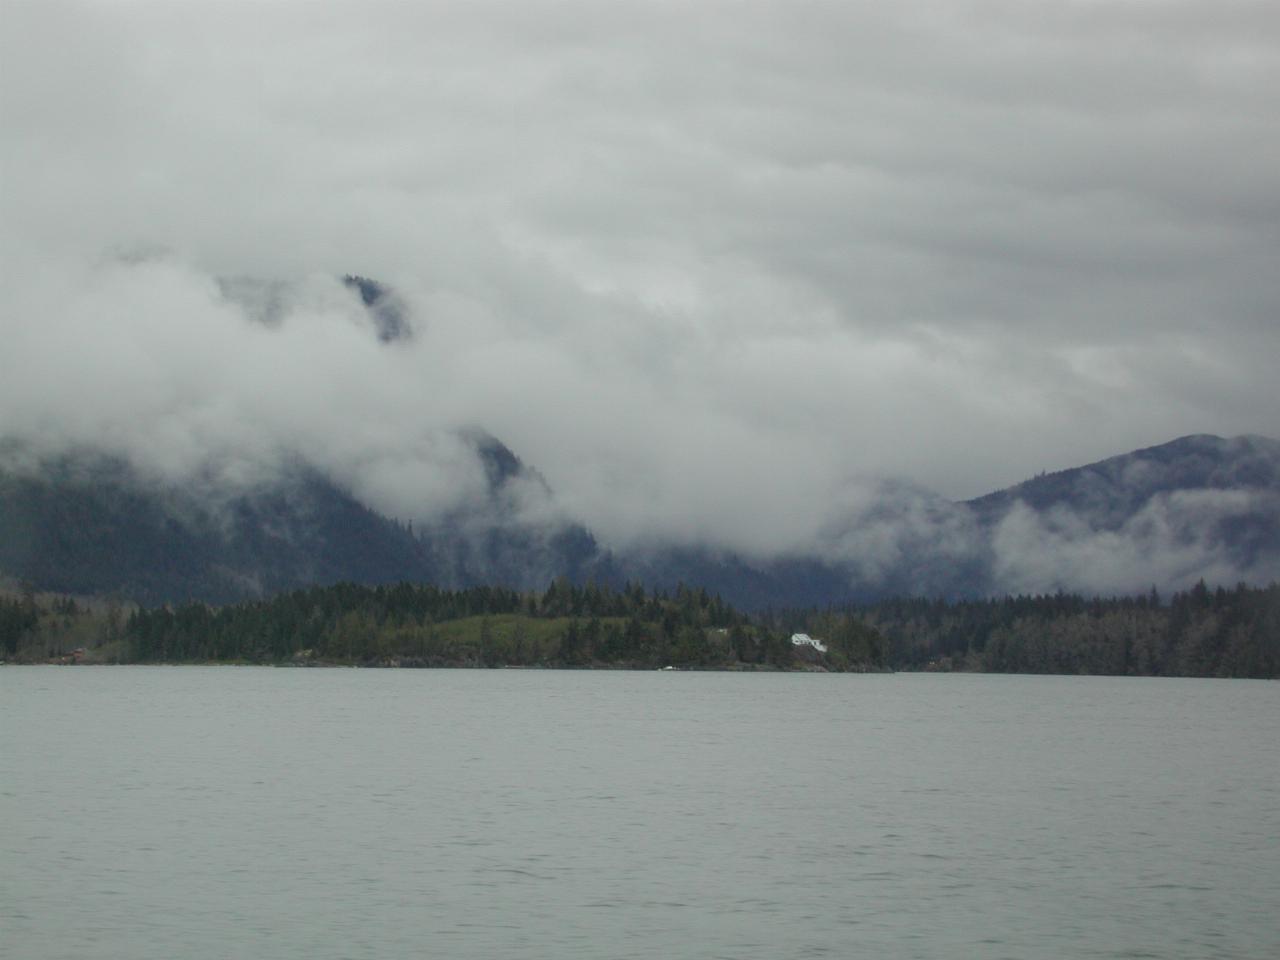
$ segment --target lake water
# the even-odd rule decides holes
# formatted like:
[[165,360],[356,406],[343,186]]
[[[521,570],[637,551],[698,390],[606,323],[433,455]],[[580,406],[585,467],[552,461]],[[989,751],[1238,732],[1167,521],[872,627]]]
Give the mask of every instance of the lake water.
[[1271,958],[1280,955],[1280,684],[1250,681],[982,676],[269,669],[224,667],[0,668],[0,955],[16,958],[558,958]]

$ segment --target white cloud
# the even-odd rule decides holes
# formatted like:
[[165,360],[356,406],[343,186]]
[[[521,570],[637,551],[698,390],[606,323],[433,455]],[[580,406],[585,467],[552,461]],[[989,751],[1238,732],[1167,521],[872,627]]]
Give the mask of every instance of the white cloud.
[[1201,578],[1210,583],[1231,584],[1241,581],[1266,583],[1276,575],[1274,554],[1251,560],[1240,557],[1220,528],[1226,524],[1276,512],[1275,495],[1249,491],[1175,490],[1154,495],[1138,512],[1116,528],[1099,527],[1089,513],[1057,508],[1040,516],[1019,501],[1000,522],[993,536],[995,582],[1012,593],[1042,593],[1060,589],[1097,595],[1140,592],[1154,584],[1164,590],[1188,588]]
[[[1279,241],[1280,143],[1271,91],[1280,86],[1280,13],[1270,2],[648,5],[637,3],[422,4],[5,3],[3,44],[0,425],[5,431],[114,446],[164,471],[189,470],[203,455],[262,465],[287,448],[324,464],[377,505],[404,515],[442,510],[481,482],[450,431],[481,424],[544,472],[569,509],[612,542],[657,536],[701,539],[758,552],[810,543],[874,475],[905,475],[955,498],[1188,432],[1274,433],[1280,409],[1270,358],[1280,354],[1273,255]],[[411,308],[419,334],[410,344],[378,345],[336,277],[354,271],[395,285]],[[282,322],[266,329],[218,285],[231,276],[282,282]]]

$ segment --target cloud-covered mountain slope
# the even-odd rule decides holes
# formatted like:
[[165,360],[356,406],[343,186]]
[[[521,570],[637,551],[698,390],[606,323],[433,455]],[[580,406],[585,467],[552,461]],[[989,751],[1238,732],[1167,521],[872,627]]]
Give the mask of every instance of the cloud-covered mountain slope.
[[0,464],[0,575],[44,589],[76,593],[109,593],[149,603],[195,598],[218,602],[249,598],[309,584],[348,581],[371,584],[408,580],[454,586],[502,583],[524,588],[541,587],[558,574],[584,579],[603,569],[595,541],[581,526],[559,522],[537,523],[518,517],[510,500],[512,486],[533,475],[508,449],[486,434],[467,437],[488,478],[488,496],[460,505],[430,524],[402,523],[380,515],[314,468],[297,462],[245,486],[230,486],[217,477],[174,484],[140,472],[122,459],[86,450],[35,460],[10,443]]
[[1144,578],[1153,585],[1183,587],[1200,580],[1231,584],[1240,580],[1262,584],[1280,577],[1280,442],[1256,435],[1227,439],[1206,435],[1193,435],[1084,466],[1038,477],[967,503],[992,547],[991,584],[1010,590],[1063,588],[1098,592],[1140,590]]
[[610,552],[582,525],[551,510],[528,507],[552,499],[545,480],[490,434],[474,430],[458,437],[484,477],[482,492],[417,525],[386,518],[305,462],[296,462],[242,487],[212,476],[176,484],[142,474],[118,457],[83,452],[39,458],[15,443],[6,447],[0,478],[0,573],[45,589],[122,595],[151,602],[192,597],[218,601],[251,597],[309,583],[424,581],[452,587],[489,583],[539,590],[557,576],[619,583],[631,579],[665,589],[684,581],[705,587],[746,608],[799,606],[867,600],[889,595],[966,596],[1063,590],[1103,594],[1182,588],[1202,578],[1211,583],[1267,583],[1280,577],[1280,442],[1261,437],[1191,437],[1037,478],[965,503],[952,503],[908,484],[882,484],[856,508],[837,514],[808,549],[754,557],[706,544],[662,542]]
[[1038,512],[1066,508],[1087,519],[1097,529],[1119,529],[1153,498],[1181,491],[1268,491],[1280,494],[1280,441],[1258,436],[1244,436],[1227,439],[1203,434],[1183,437],[1161,445],[1106,459],[1086,466],[1044,475],[967,502],[984,522],[998,521],[1018,501]]

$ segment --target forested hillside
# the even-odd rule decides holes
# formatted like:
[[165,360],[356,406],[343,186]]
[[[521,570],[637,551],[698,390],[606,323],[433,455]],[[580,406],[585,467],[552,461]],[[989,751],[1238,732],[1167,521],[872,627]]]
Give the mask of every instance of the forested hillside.
[[97,662],[236,662],[428,667],[433,666],[507,666],[762,669],[820,668],[830,670],[882,669],[880,638],[853,613],[829,619],[828,653],[796,649],[779,626],[752,621],[704,590],[681,587],[672,593],[647,592],[634,584],[620,591],[595,585],[576,586],[562,577],[540,595],[487,587],[454,591],[404,584],[379,588],[348,584],[283,593],[271,599],[216,608],[197,603],[120,611],[116,606],[93,612],[66,598],[15,597],[0,603],[0,650],[20,660],[70,659]]
[[[577,586],[562,577],[540,594],[485,587],[454,591],[406,584],[372,587],[348,584],[283,593],[270,599],[220,607],[193,602],[176,606],[140,607],[29,593],[0,597],[0,658],[28,662],[220,662],[405,666],[676,667],[709,669],[922,670],[1029,673],[1280,678],[1280,586],[1211,591],[1201,584],[1164,602],[1156,595],[1102,600],[1064,594],[968,602],[902,599],[869,606],[745,615],[704,590],[682,587],[669,594],[631,585],[620,591],[597,585]],[[793,632],[806,632],[829,648],[825,653],[789,642]]]
[[1193,590],[1177,593],[1165,604],[1155,593],[1137,598],[1092,599],[1066,594],[950,603],[920,599],[887,601],[855,612],[880,631],[887,646],[887,662],[899,669],[929,669],[1024,673],[1250,677],[1280,677],[1280,586],[1210,590],[1201,582]]
[[1191,437],[1032,480],[972,501],[958,504],[905,484],[881,484],[861,507],[837,513],[808,546],[772,555],[749,555],[698,540],[609,545],[559,507],[543,476],[490,434],[471,429],[448,437],[475,489],[448,510],[392,517],[374,509],[332,476],[300,457],[232,483],[215,463],[194,479],[179,483],[106,452],[78,449],[48,456],[17,441],[0,439],[0,574],[46,592],[120,597],[145,604],[250,601],[292,590],[348,582],[379,586],[406,581],[459,589],[488,585],[537,591],[557,577],[624,587],[629,580],[673,592],[681,582],[699,584],[744,611],[868,603],[894,596],[965,598],[1064,592],[1106,595],[1189,588],[1200,576],[1213,583],[1264,585],[1280,577],[1280,443],[1260,437]]
[[6,461],[20,460],[21,446],[0,440],[0,573],[48,592],[124,597],[145,604],[197,601],[220,604],[275,595],[286,590],[351,581],[371,585],[408,581],[435,583],[457,588],[496,583],[522,589],[539,588],[560,574],[582,582],[605,566],[590,533],[572,524],[529,525],[515,517],[507,500],[512,484],[537,485],[541,479],[495,439],[477,431],[462,438],[487,481],[486,497],[431,524],[403,523],[377,513],[328,477],[302,463],[293,463],[260,483],[226,489],[213,482],[178,485],[142,475],[123,459],[84,450],[41,461],[39,468],[6,468]]

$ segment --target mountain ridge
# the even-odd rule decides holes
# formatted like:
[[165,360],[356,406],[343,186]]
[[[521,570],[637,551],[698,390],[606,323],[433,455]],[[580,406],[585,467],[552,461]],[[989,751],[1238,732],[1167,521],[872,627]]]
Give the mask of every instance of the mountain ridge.
[[456,587],[489,584],[539,590],[556,577],[618,585],[632,580],[665,590],[682,582],[706,587],[745,609],[841,604],[907,594],[956,598],[1053,589],[1122,593],[1184,585],[1189,578],[1263,581],[1280,578],[1280,442],[1253,434],[1229,439],[1199,433],[1031,479],[968,501],[953,503],[906,485],[886,485],[870,507],[833,525],[810,550],[757,558],[696,543],[664,543],[646,550],[612,551],[571,516],[531,520],[521,515],[517,496],[524,486],[551,495],[546,480],[502,442],[481,429],[461,433],[486,484],[486,497],[416,526],[380,514],[312,465],[292,462],[270,481],[210,498],[209,492],[145,477],[122,458],[85,450],[40,457],[11,441],[0,446],[0,572],[43,589],[75,593],[112,593],[147,602],[240,600],[301,586],[346,581],[375,584],[407,580]]
[[[1211,434],[1191,434],[1160,444],[1075,467],[1044,474],[963,502],[984,516],[1019,499],[1040,510],[1066,497],[1065,484],[1076,483],[1082,478],[1096,478],[1111,485],[1118,491],[1121,486],[1116,481],[1128,473],[1130,495],[1149,496],[1159,491],[1153,481],[1158,470],[1147,470],[1145,476],[1133,476],[1137,465],[1150,466],[1170,463],[1176,457],[1179,470],[1165,488],[1229,489],[1242,487],[1242,480],[1249,480],[1249,486],[1280,490],[1280,441],[1258,435],[1242,435],[1225,439]],[[1224,475],[1208,455],[1213,454],[1220,458],[1227,453],[1235,454],[1233,475]]]

